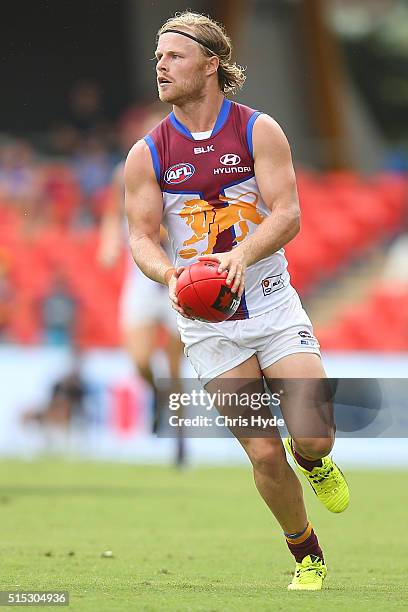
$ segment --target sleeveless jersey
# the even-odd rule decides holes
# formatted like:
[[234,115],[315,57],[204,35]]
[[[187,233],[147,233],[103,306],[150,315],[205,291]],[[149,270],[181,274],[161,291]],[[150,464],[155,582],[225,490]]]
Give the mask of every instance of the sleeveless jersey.
[[[252,138],[253,125],[260,113],[248,107],[225,99],[210,137],[203,140],[195,140],[187,128],[171,113],[144,138],[151,152],[154,170],[163,195],[163,224],[168,232],[174,266],[186,266],[197,261],[198,256],[229,251],[254,232],[263,219],[272,213],[263,201],[254,173]],[[295,291],[291,286],[283,248],[247,268],[245,288],[238,311],[229,320],[255,317],[277,307],[291,297]]]

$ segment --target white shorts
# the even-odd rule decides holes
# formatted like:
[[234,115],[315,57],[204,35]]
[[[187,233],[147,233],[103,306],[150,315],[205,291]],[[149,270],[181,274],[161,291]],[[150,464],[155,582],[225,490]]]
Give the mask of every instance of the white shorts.
[[169,300],[167,287],[146,277],[137,267],[133,262],[129,267],[124,283],[119,304],[119,320],[121,331],[128,331],[138,326],[161,322],[174,334],[178,336],[177,319],[177,312],[172,308]]
[[320,346],[314,335],[311,322],[301,303],[299,296],[295,293],[292,297],[278,307],[258,316],[249,319],[216,323],[205,323],[198,321],[192,321],[178,316],[178,325],[182,340],[185,346],[185,353],[202,383],[206,384],[218,376],[237,366],[256,354],[261,369],[268,367],[283,357],[292,354],[302,352],[320,355]]

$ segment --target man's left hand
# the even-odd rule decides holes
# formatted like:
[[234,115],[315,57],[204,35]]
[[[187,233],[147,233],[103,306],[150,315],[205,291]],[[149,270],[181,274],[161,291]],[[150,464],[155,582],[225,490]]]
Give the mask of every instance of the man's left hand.
[[227,252],[200,256],[198,260],[210,259],[219,262],[218,272],[221,273],[225,271],[228,271],[226,282],[227,285],[231,287],[231,291],[238,294],[238,297],[241,297],[244,290],[247,265],[246,262],[245,253],[240,247]]

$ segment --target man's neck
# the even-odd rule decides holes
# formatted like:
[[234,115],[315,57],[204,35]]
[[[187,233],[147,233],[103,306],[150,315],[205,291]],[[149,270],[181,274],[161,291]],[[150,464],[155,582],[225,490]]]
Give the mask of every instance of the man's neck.
[[202,99],[188,102],[180,106],[173,105],[173,111],[178,121],[184,125],[191,133],[211,131],[214,127],[224,99],[224,95],[218,90],[215,95],[205,95]]

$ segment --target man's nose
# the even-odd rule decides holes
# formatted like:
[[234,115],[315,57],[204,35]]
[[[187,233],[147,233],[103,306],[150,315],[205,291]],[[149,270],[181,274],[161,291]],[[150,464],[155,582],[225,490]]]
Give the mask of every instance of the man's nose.
[[159,69],[162,71],[167,71],[167,67],[165,63],[163,56],[158,62],[156,68],[159,75]]

